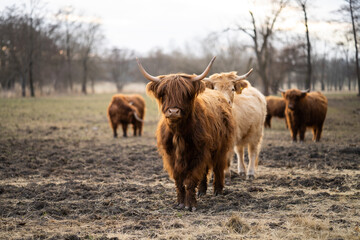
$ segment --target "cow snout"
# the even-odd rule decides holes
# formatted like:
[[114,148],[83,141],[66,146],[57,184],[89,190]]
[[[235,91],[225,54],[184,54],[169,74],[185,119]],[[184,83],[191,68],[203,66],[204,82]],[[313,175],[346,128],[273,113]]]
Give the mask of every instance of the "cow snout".
[[165,116],[168,118],[179,118],[181,116],[181,112],[179,108],[169,108],[166,113]]
[[289,109],[294,110],[294,108],[295,108],[293,104],[290,104],[288,105]]

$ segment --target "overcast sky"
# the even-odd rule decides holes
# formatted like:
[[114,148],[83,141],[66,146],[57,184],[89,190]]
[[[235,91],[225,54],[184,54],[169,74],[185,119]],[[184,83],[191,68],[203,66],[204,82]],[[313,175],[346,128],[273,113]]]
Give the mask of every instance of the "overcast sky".
[[[243,0],[124,0],[43,0],[49,10],[50,15],[65,6],[73,6],[76,12],[88,16],[95,16],[101,18],[104,34],[106,38],[105,44],[109,47],[113,46],[133,49],[144,54],[155,47],[167,50],[184,47],[185,43],[201,40],[211,32],[218,32],[237,23],[247,22],[250,9],[258,16],[265,16],[269,11],[269,1],[261,0],[251,1]],[[331,39],[334,34],[334,27],[339,27],[324,22],[331,19],[335,12],[344,1],[340,0],[311,0],[309,8],[309,26],[311,35]],[[291,8],[287,8],[282,15],[286,21],[282,23],[282,27],[293,31],[304,32],[302,11]],[[0,0],[0,9],[13,4],[28,3],[30,1],[18,0]]]

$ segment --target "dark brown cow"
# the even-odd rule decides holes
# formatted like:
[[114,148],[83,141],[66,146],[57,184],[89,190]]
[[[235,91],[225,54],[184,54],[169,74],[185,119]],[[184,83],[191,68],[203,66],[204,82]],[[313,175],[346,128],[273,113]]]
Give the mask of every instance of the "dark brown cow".
[[127,130],[128,124],[133,124],[134,136],[141,136],[142,132],[144,115],[145,113],[145,102],[142,96],[138,95],[130,95],[118,94],[113,96],[111,101],[108,107],[108,116],[109,122],[113,130],[113,135],[116,139],[117,135],[117,128],[120,123],[122,126],[123,132],[123,136],[127,138]]
[[157,133],[157,143],[159,152],[163,159],[163,164],[169,175],[175,182],[177,193],[177,207],[189,209],[193,211],[196,209],[195,189],[198,187],[198,195],[200,196],[206,193],[207,187],[207,177],[210,170],[214,171],[214,195],[221,194],[224,186],[224,171],[227,167],[227,160],[229,152],[233,144],[234,124],[230,105],[221,93],[205,88],[205,84],[201,81],[208,73],[215,58],[214,57],[202,75],[174,74],[164,75],[156,77],[149,75],[138,61],[140,71],[150,81],[147,86],[147,92],[152,95],[157,99],[161,113],[161,118],[158,124]]
[[[271,119],[272,117],[285,118],[285,106],[286,106],[284,98],[275,96],[268,96],[266,97],[267,107],[267,113],[265,121],[265,127],[267,127],[271,128]],[[286,121],[285,119],[285,123],[286,125]]]
[[322,93],[318,92],[312,92],[308,94],[309,90],[303,91],[296,89],[292,89],[285,91],[281,90],[283,98],[285,99],[286,104],[285,113],[287,124],[291,133],[293,141],[296,142],[297,140],[297,135],[299,132],[300,141],[304,141],[305,133],[307,127],[313,129],[313,140],[317,142],[320,141],[323,125],[326,116],[327,108],[327,99]]

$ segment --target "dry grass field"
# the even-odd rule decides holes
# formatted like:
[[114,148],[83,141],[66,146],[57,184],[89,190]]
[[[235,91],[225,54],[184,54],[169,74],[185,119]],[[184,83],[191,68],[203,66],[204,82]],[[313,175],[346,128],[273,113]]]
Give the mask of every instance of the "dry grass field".
[[321,142],[316,144],[311,141],[311,131],[306,132],[306,143],[292,143],[283,120],[272,119],[273,128],[265,130],[263,145],[256,179],[252,181],[243,180],[237,175],[235,159],[231,169],[231,177],[227,177],[224,195],[213,196],[211,182],[206,196],[199,199],[197,212],[173,209],[176,197],[174,184],[162,167],[162,161],[157,152],[155,136],[158,115],[156,102],[146,96],[147,108],[145,127],[143,137],[132,137],[132,132],[129,128],[130,137],[114,139],[106,117],[106,109],[111,97],[110,93],[101,95],[48,97],[29,99],[0,99],[0,239],[217,239],[360,239],[360,99],[354,95],[329,95],[329,108]]

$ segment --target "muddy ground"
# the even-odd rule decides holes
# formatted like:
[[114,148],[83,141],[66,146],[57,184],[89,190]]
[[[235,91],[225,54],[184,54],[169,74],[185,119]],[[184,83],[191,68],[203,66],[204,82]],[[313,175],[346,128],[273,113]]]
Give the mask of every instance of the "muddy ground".
[[311,132],[306,132],[306,143],[291,143],[289,133],[282,120],[273,119],[273,129],[266,129],[256,179],[252,181],[243,180],[236,174],[236,160],[231,167],[231,176],[227,176],[224,196],[213,196],[211,182],[206,196],[198,200],[198,208],[195,213],[173,209],[176,196],[174,185],[162,167],[162,161],[157,152],[154,134],[157,120],[156,103],[147,99],[148,109],[143,137],[131,137],[114,139],[106,120],[106,108],[111,95],[94,95],[96,96],[46,98],[28,101],[15,99],[0,100],[0,239],[207,239],[360,239],[360,100],[353,96],[329,96],[329,110],[321,143],[311,143]]

